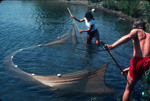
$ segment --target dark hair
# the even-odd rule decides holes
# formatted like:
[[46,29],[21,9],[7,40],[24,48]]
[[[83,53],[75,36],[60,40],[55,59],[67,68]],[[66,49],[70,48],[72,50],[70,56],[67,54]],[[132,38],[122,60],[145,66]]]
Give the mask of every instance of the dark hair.
[[86,12],[85,16],[86,18],[90,18],[94,20],[93,16],[91,12]]
[[142,18],[139,18],[135,20],[133,24],[134,28],[143,29],[145,32],[146,28],[146,25],[145,27],[146,23]]

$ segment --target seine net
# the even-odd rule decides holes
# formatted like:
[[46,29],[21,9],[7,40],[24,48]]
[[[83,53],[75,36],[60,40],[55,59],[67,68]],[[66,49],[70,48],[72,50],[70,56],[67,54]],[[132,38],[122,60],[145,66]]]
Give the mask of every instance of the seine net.
[[51,87],[49,88],[53,88],[55,90],[61,90],[75,92],[90,93],[94,93],[113,93],[114,91],[107,87],[105,83],[105,72],[107,68],[108,63],[98,68],[88,69],[90,70],[84,70],[72,73],[64,74],[60,74],[48,76],[44,76],[31,74],[26,72],[22,70],[15,64],[14,63],[13,59],[15,54],[16,54],[24,50],[27,50],[31,48],[47,46],[53,45],[64,42],[66,40],[70,38],[72,39],[73,43],[77,44],[78,43],[76,35],[74,25],[69,33],[62,36],[56,41],[45,44],[34,46],[29,47],[17,50],[12,53],[5,58],[5,64],[8,71],[16,74],[19,75],[23,76],[29,79],[31,79],[31,81],[35,81],[39,83]]

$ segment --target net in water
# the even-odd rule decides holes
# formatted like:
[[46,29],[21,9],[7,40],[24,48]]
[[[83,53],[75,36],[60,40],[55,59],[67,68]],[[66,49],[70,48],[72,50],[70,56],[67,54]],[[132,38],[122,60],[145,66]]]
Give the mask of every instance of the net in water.
[[14,64],[13,59],[15,54],[24,50],[29,50],[27,49],[33,48],[47,46],[53,45],[61,43],[70,38],[72,38],[73,42],[76,44],[78,43],[74,26],[73,26],[71,30],[68,34],[66,34],[58,40],[56,41],[45,44],[33,46],[17,50],[12,53],[5,58],[5,64],[7,68],[8,71],[21,76],[26,77],[26,79],[30,79],[34,82],[35,81],[39,83],[51,87],[49,88],[53,88],[55,90],[61,90],[74,92],[91,93],[98,93],[113,93],[114,91],[107,87],[105,83],[105,74],[107,67],[108,63],[98,68],[88,69],[90,70],[84,70],[72,73],[64,74],[53,75],[49,76],[45,76],[30,74],[20,69],[17,65],[18,64]]

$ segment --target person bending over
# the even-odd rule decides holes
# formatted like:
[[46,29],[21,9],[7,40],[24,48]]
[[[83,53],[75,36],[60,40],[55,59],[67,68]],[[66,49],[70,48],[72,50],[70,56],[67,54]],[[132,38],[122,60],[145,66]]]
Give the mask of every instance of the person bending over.
[[133,28],[130,33],[122,37],[117,41],[114,43],[110,45],[107,45],[107,43],[104,47],[105,49],[109,49],[109,50],[114,48],[130,40],[132,40],[133,44],[133,57],[130,61],[130,67],[125,69],[124,69],[122,74],[125,75],[128,73],[127,78],[128,83],[127,81],[126,87],[122,98],[122,101],[130,101],[131,94],[137,81],[140,79],[145,72],[146,71],[150,68],[150,33],[149,33],[145,31],[146,29],[145,25],[146,23],[142,20],[144,19],[137,19],[133,24]]
[[85,23],[88,28],[87,30],[79,30],[80,34],[83,32],[87,32],[87,36],[86,40],[87,44],[91,44],[91,42],[94,36],[96,44],[99,45],[100,41],[99,43],[99,33],[95,25],[94,19],[92,13],[91,12],[87,12],[85,15],[85,18],[81,19],[78,19],[72,15],[70,16],[76,20],[76,21],[81,22],[85,21]]

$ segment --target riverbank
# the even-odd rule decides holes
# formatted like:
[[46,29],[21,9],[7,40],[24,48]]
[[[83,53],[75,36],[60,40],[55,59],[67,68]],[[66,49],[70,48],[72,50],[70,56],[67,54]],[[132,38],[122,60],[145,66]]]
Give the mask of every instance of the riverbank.
[[117,16],[122,18],[126,20],[134,21],[136,19],[132,17],[125,14],[120,11],[110,10],[106,8],[103,7],[101,2],[95,3],[93,3],[87,0],[81,0],[83,1],[77,0],[63,0],[66,1],[68,3],[74,4],[78,4],[82,5],[96,9],[104,11],[111,14],[117,15]]
[[[81,0],[83,1],[77,0],[64,0],[65,2],[73,4],[78,4],[83,5],[89,7],[91,7],[92,10],[92,8],[96,9],[101,10],[108,13],[115,15],[125,20],[131,21],[132,22],[136,19],[138,18],[134,17],[133,17],[129,15],[124,13],[121,11],[117,10],[109,9],[103,6],[103,2],[98,2],[94,3],[90,1],[92,0]],[[146,14],[145,13],[141,14],[140,18],[141,17],[145,19],[144,20],[147,22],[146,28],[147,26],[147,32],[150,32],[150,23],[148,23],[149,21],[148,17],[145,17]]]

